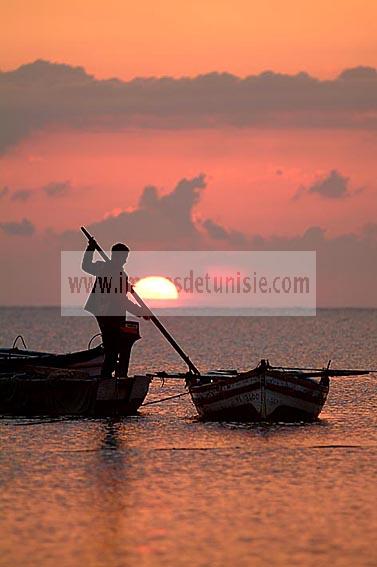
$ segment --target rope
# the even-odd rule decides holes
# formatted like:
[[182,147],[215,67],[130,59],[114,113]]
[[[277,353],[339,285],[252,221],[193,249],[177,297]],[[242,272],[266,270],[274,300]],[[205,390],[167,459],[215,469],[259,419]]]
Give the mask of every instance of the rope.
[[90,340],[88,344],[88,351],[91,347],[91,345],[94,339],[97,338],[97,337],[102,335],[102,333],[98,332],[100,333],[95,334]]
[[145,406],[160,403],[169,400],[179,398],[184,396],[189,395],[189,392],[185,392],[183,393],[155,400],[148,402],[143,403],[142,406]]
[[18,340],[20,339],[22,343],[25,350],[27,349],[27,348],[26,344],[22,335],[18,335],[15,339],[13,343],[12,349],[13,348],[14,349],[16,347],[17,343]]
[[[69,421],[63,417],[59,418],[59,417],[55,419],[45,419],[38,421],[34,421],[11,423],[10,423],[5,424],[13,427],[20,426],[27,426],[45,424],[51,423],[64,422]],[[7,421],[11,419],[11,417],[6,415],[0,417],[0,422]]]

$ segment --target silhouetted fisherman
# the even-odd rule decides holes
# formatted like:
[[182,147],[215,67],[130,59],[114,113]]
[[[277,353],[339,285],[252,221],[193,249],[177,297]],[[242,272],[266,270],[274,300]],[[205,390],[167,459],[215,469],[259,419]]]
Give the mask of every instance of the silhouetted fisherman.
[[111,258],[110,262],[100,261],[92,261],[95,250],[96,240],[90,239],[83,257],[82,269],[89,274],[96,276],[96,280],[85,306],[85,309],[96,317],[102,336],[105,353],[105,358],[102,370],[102,376],[110,377],[116,368],[118,358],[121,349],[128,349],[128,357],[126,361],[125,372],[128,368],[128,362],[134,338],[130,337],[128,347],[123,331],[126,321],[126,310],[139,317],[143,317],[143,309],[127,297],[128,287],[128,280],[127,275],[124,271],[124,266],[127,261],[130,249],[123,243],[114,244],[111,250]]

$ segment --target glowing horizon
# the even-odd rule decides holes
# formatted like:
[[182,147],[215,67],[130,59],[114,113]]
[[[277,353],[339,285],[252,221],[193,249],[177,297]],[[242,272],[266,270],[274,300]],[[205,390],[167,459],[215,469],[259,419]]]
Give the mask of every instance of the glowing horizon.
[[139,280],[134,287],[136,291],[142,299],[153,300],[175,300],[179,298],[179,295],[174,283],[167,278],[160,276],[146,276]]

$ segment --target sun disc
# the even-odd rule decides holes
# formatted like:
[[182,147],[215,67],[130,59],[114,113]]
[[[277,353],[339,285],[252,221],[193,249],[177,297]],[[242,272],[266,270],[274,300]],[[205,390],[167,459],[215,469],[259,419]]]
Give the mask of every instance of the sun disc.
[[144,299],[165,300],[174,300],[178,298],[178,292],[173,282],[166,278],[161,276],[148,276],[141,279],[136,283],[135,288],[136,292]]

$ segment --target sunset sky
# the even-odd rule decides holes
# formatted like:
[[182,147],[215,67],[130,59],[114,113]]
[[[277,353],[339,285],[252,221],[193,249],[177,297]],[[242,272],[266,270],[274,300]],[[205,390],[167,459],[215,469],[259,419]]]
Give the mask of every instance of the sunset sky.
[[[377,134],[377,6],[372,0],[256,2],[243,0],[225,1],[87,1],[55,3],[40,0],[0,2],[1,31],[0,42],[0,251],[15,279],[19,274],[11,258],[19,254],[32,282],[37,258],[62,248],[83,246],[82,238],[73,236],[81,224],[98,228],[106,246],[119,237],[135,248],[205,248],[230,249],[263,247],[317,249],[324,269],[318,295],[322,304],[377,305],[375,259],[377,232],[376,138]],[[2,283],[1,303],[57,302],[54,292],[17,290],[8,282]],[[338,277],[346,286],[341,294],[328,279],[334,256],[339,260]],[[165,234],[165,205],[180,221]],[[358,272],[369,276],[368,282],[354,281],[354,261],[363,262]],[[178,230],[187,223],[187,233]]]
[[67,0],[53,3],[46,0],[14,0],[1,3],[2,19],[2,32],[0,40],[1,68],[7,70],[40,58],[84,66],[88,72],[100,78],[116,77],[129,80],[135,76],[194,75],[215,70],[231,72],[242,76],[270,69],[281,72],[294,73],[303,70],[321,77],[333,76],[346,67],[376,64],[376,25],[377,9],[374,0],[318,0],[314,2],[303,2],[299,0],[270,0],[266,2],[253,2],[249,0],[192,0],[185,2],[170,0],[132,2],[125,0]]

